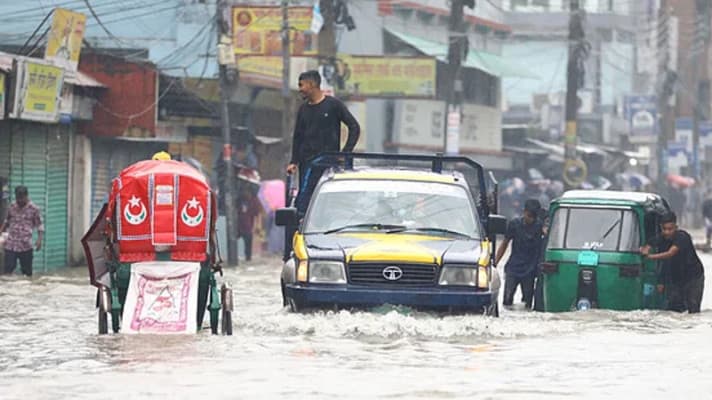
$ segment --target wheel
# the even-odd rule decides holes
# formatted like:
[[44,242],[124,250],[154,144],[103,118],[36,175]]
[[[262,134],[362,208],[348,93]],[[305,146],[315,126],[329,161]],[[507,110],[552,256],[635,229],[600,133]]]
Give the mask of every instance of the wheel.
[[212,334],[217,335],[218,333],[219,322],[218,319],[219,315],[218,310],[210,310],[210,325]]
[[223,310],[222,315],[222,331],[223,335],[231,336],[233,332],[233,329],[231,316],[232,312]]
[[287,300],[289,307],[290,311],[294,313],[297,313],[301,311],[301,305],[296,302],[293,298],[287,298]]
[[112,310],[111,314],[112,324],[112,329],[114,333],[119,333],[120,330],[121,318],[119,310]]
[[285,285],[283,280],[280,281],[281,287],[281,291],[283,303],[283,307],[287,306],[288,305],[288,301],[285,294]]
[[107,313],[105,312],[100,308],[99,307],[98,314],[98,333],[101,334],[108,334],[108,328]]

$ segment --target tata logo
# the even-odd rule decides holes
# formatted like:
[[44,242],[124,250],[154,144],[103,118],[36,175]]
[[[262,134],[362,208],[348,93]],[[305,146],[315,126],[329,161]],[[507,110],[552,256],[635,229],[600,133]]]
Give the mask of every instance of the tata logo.
[[385,268],[384,268],[382,272],[383,277],[387,280],[391,281],[395,281],[399,280],[402,276],[403,272],[399,267],[395,266],[389,266]]

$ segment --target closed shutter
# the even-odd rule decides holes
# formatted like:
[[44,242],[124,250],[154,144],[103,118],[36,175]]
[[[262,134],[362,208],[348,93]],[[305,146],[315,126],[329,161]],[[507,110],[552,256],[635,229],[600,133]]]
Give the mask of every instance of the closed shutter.
[[[41,124],[23,123],[17,123],[12,130],[11,145],[11,163],[10,180],[11,192],[14,202],[14,188],[23,184],[28,188],[30,200],[40,209],[45,223],[45,233],[50,229],[46,222],[47,198],[46,176],[47,168],[47,127]],[[33,271],[41,272],[47,270],[45,250],[34,254]]]
[[8,122],[0,121],[0,177],[5,177],[3,178],[8,179],[10,174],[10,151],[11,141],[10,126]]
[[69,161],[69,129],[65,126],[50,126],[47,141],[47,171],[46,175],[47,199],[47,207],[44,212],[46,229],[44,249],[47,271],[67,266],[68,232],[68,221],[67,217],[68,207],[68,197],[69,187],[68,183]]
[[[10,196],[9,186],[10,166],[10,154],[11,136],[8,122],[0,121],[0,223],[5,219],[7,207],[9,206]],[[2,253],[2,249],[0,249],[0,253]]]
[[110,189],[110,185],[112,177],[110,170],[110,155],[108,143],[97,140],[92,140],[92,218],[95,218],[101,210],[101,208],[107,200],[108,193]]
[[162,145],[150,143],[141,143],[125,142],[118,140],[94,138],[92,141],[92,215],[95,216],[99,213],[103,204],[108,200],[108,195],[111,189],[111,182],[123,169],[136,162],[143,160],[149,159],[153,153],[162,149]]

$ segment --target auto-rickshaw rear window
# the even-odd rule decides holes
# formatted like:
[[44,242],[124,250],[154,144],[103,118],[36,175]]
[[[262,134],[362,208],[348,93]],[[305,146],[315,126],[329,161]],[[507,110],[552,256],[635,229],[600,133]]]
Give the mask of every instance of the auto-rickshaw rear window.
[[640,244],[640,231],[636,214],[630,209],[610,208],[561,207],[556,211],[551,221],[548,248],[553,249],[584,249],[606,251],[638,251]]

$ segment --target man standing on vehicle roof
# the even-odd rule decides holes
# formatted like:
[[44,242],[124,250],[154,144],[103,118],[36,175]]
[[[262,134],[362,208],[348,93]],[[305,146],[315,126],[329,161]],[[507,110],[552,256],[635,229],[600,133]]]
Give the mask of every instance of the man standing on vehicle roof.
[[300,74],[298,83],[300,95],[306,102],[302,104],[298,112],[295,125],[292,147],[292,156],[287,169],[287,174],[293,174],[298,168],[300,176],[299,194],[297,200],[297,207],[300,212],[304,212],[313,191],[321,175],[323,168],[317,168],[307,171],[309,160],[323,152],[335,152],[339,151],[341,136],[341,122],[348,127],[348,138],[342,152],[352,152],[358,140],[360,133],[360,125],[347,108],[341,101],[333,97],[325,95],[320,88],[321,78],[318,71],[312,70]]
[[[691,313],[699,313],[704,289],[704,271],[703,266],[695,250],[691,237],[688,232],[678,229],[676,216],[673,212],[669,212],[661,218],[661,235],[652,238],[648,244],[640,249],[642,255],[652,260],[665,260],[660,278],[662,284],[658,285],[658,291],[664,291],[663,284],[667,284],[668,310],[683,312],[687,310]],[[650,254],[651,247],[656,247],[658,254]]]
[[534,286],[543,238],[543,225],[539,217],[541,210],[541,206],[538,200],[528,199],[525,203],[522,217],[516,218],[509,222],[504,242],[498,248],[494,265],[498,265],[511,241],[512,247],[510,256],[505,267],[505,282],[503,306],[512,306],[515,291],[519,285],[521,287],[523,298],[527,309],[531,309],[534,291]]

